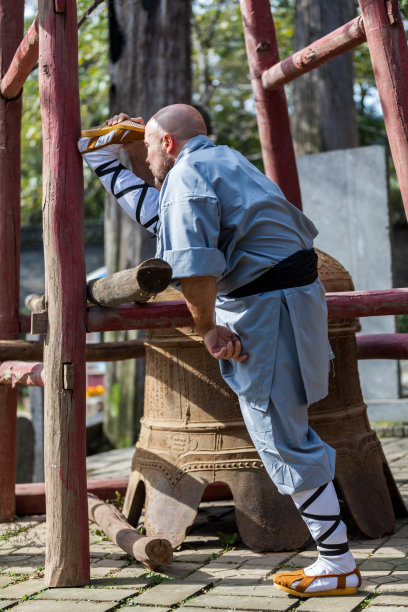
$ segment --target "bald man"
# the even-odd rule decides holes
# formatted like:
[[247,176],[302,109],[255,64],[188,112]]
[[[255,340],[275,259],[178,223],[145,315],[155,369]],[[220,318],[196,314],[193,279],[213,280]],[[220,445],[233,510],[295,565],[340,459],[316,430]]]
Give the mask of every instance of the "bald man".
[[[327,333],[327,315],[324,289],[317,276],[317,257],[312,247],[317,230],[307,217],[287,201],[279,187],[235,151],[225,146],[216,146],[206,135],[206,127],[200,114],[192,106],[177,104],[163,108],[150,119],[145,128],[146,167],[136,144],[126,145],[135,173],[147,177],[145,183],[117,164],[116,152],[105,146],[111,157],[98,167],[92,152],[85,153],[85,159],[102,179],[108,171],[110,179],[104,185],[114,192],[124,209],[139,211],[139,216],[157,236],[157,255],[172,266],[174,280],[181,288],[197,329],[209,353],[219,361],[222,377],[238,396],[243,417],[254,444],[271,478],[280,492],[291,496],[316,542],[319,553],[317,561],[303,570],[275,575],[276,587],[298,596],[355,594],[362,581],[348,546],[346,528],[339,515],[339,505],[333,484],[335,453],[308,425],[307,407],[327,395],[331,353]],[[110,126],[127,119],[127,115],[121,114],[106,121]],[[114,178],[122,176],[124,181],[115,192]],[[141,205],[141,190],[146,192]],[[147,186],[153,181],[157,190]]]

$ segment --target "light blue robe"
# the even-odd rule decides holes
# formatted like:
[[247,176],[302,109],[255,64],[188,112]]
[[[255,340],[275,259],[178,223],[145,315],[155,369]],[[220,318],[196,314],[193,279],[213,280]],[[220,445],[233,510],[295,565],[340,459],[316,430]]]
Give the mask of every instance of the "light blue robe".
[[[174,279],[211,274],[217,279],[216,319],[218,324],[226,325],[239,336],[248,359],[243,362],[220,360],[221,373],[228,384],[237,394],[248,429],[267,470],[281,493],[290,493],[315,487],[331,480],[334,474],[335,453],[307,424],[307,407],[327,395],[331,353],[327,332],[327,313],[324,288],[319,280],[307,286],[263,293],[243,298],[227,298],[229,292],[252,281],[264,271],[299,250],[312,248],[317,231],[312,222],[300,211],[287,201],[279,187],[258,170],[237,152],[225,146],[215,146],[206,136],[197,136],[189,141],[182,149],[160,192],[157,255],[172,266]],[[289,352],[291,357],[276,377],[276,362]],[[278,343],[282,333],[288,345]],[[274,419],[280,423],[273,434]]]

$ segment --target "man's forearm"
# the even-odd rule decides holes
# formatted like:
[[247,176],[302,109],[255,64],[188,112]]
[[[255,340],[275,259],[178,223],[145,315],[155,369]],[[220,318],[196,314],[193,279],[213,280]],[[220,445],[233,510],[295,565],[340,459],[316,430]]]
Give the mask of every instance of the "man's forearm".
[[202,336],[210,329],[215,326],[215,317],[216,279],[212,276],[198,276],[196,277],[184,278],[180,280],[183,293],[188,307],[192,315],[197,333]]

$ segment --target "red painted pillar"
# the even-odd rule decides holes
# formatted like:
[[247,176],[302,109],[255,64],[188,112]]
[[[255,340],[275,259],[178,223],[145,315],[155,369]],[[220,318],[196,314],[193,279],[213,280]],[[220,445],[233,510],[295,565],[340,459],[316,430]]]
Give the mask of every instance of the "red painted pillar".
[[85,322],[86,292],[83,225],[83,188],[82,161],[77,151],[76,143],[80,133],[77,48],[77,20],[75,0],[39,0],[39,79],[43,133],[43,215],[46,301],[48,313],[48,328],[44,349],[45,449],[46,506],[47,522],[45,579],[48,586],[79,586],[89,582],[89,542],[86,482],[85,415]]
[[262,85],[262,73],[273,65],[280,61],[274,25],[269,0],[240,0],[244,32],[251,78],[256,104],[257,119],[265,171],[266,175],[280,186],[288,200],[297,207],[301,209],[301,197],[295,156],[290,127],[286,98],[283,87],[275,91],[266,91]]
[[[21,95],[17,100],[7,101],[0,96],[0,340],[10,340],[18,338],[20,242],[20,147]],[[0,521],[15,515],[16,432],[17,406],[17,390],[0,385]],[[24,0],[0,0],[0,78],[4,76],[23,35],[24,19]]]
[[408,218],[408,51],[402,18],[397,0],[359,0],[361,11],[363,17],[367,40],[378,90],[383,110],[385,125],[406,212]]

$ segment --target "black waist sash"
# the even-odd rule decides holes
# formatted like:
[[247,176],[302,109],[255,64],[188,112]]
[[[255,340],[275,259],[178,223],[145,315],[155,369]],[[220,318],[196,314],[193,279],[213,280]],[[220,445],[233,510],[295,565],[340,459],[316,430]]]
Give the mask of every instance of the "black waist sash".
[[300,250],[280,262],[249,283],[230,292],[226,297],[239,298],[244,297],[260,293],[303,286],[313,283],[318,278],[317,266],[318,256],[313,248],[309,250]]

